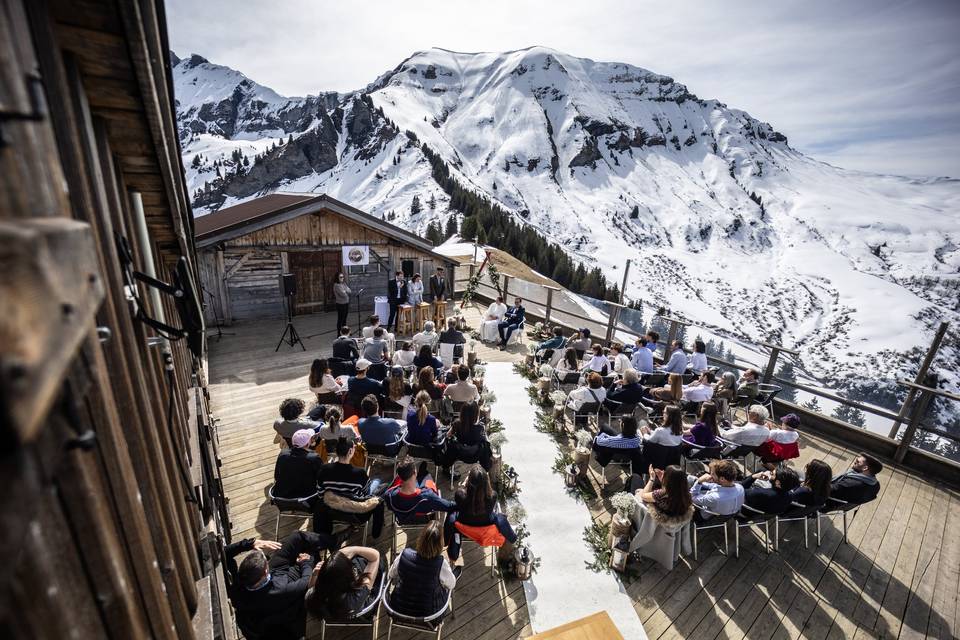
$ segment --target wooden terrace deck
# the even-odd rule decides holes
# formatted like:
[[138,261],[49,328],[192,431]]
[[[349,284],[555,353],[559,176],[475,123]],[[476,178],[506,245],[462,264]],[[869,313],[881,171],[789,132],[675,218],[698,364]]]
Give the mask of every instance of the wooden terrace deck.
[[[805,550],[799,523],[783,526],[779,553],[765,554],[760,540],[742,529],[740,559],[721,555],[722,534],[708,531],[701,540],[700,561],[684,557],[670,573],[645,560],[634,566],[633,576],[623,579],[649,638],[835,638],[850,637],[953,638],[960,632],[960,587],[960,494],[902,470],[887,467],[881,475],[881,498],[863,507],[849,527],[849,544],[842,544],[840,526],[824,523],[822,545],[817,547],[811,531],[811,550]],[[311,359],[330,354],[334,314],[296,317],[295,323],[302,336],[330,332],[305,340],[307,352],[285,345],[273,352],[284,326],[282,319],[237,323],[229,329],[237,334],[210,343],[209,370],[213,412],[219,419],[219,442],[234,539],[255,536],[273,538],[276,512],[265,499],[278,451],[271,426],[281,400],[287,397],[311,398],[306,380]],[[465,553],[465,569],[454,593],[455,617],[444,627],[444,637],[453,640],[492,640],[528,637],[532,632],[522,584],[514,579],[498,583],[481,566],[484,556],[472,545]],[[835,443],[804,434],[799,465],[816,456],[826,461],[837,471],[846,467],[855,453]],[[524,352],[520,346],[504,352],[480,346],[482,361],[519,360]],[[609,501],[597,498],[588,505],[597,520],[611,519]],[[330,631],[328,638],[367,638],[366,632]],[[623,478],[612,480],[602,495],[607,498],[622,488]],[[390,544],[387,527],[377,546],[384,552]],[[475,325],[481,311],[468,307],[467,316]],[[319,625],[310,625],[307,637],[319,637]],[[544,452],[544,464],[552,464],[556,452]],[[292,521],[281,527],[281,537],[296,526]],[[415,637],[409,632],[398,631],[394,638]]]

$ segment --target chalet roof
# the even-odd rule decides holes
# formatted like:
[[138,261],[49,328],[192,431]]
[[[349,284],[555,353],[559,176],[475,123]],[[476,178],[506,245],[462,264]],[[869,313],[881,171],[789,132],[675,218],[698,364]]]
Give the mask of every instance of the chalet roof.
[[304,194],[280,192],[263,196],[196,218],[194,222],[196,246],[201,248],[239,237],[276,224],[311,213],[328,210],[366,227],[371,228],[393,239],[426,252],[443,261],[459,264],[459,260],[436,253],[433,244],[421,237],[374,216],[324,194]]

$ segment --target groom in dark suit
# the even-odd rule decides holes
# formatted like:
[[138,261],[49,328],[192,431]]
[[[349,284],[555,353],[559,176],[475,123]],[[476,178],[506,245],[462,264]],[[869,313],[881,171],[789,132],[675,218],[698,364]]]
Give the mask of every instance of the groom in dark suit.
[[446,281],[444,275],[444,267],[437,267],[435,275],[430,277],[429,285],[432,298],[434,302],[446,300]]
[[388,331],[393,327],[393,331],[396,332],[396,328],[399,306],[407,302],[408,296],[408,287],[403,275],[402,271],[396,271],[394,280],[389,281],[388,286],[388,301],[390,310],[388,322],[386,326]]
[[501,340],[500,345],[502,350],[505,348],[513,332],[519,328],[524,321],[525,315],[525,310],[522,305],[522,301],[519,297],[515,299],[515,305],[508,308],[502,320],[498,325],[498,330]]

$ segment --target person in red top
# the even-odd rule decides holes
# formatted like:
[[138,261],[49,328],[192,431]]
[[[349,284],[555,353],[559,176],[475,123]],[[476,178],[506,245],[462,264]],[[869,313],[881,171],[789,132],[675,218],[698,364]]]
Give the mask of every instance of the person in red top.
[[383,496],[384,503],[395,515],[399,524],[410,524],[415,518],[437,512],[449,512],[456,509],[456,504],[441,497],[434,481],[427,471],[427,462],[422,462],[418,470],[413,460],[407,457],[397,466],[397,477],[392,485]]

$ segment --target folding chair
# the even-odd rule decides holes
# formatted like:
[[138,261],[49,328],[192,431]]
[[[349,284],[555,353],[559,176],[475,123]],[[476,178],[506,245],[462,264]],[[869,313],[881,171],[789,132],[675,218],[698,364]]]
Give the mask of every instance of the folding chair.
[[340,619],[324,616],[320,618],[321,626],[321,640],[325,640],[326,627],[341,628],[371,628],[371,639],[375,640],[378,636],[380,613],[380,605],[386,593],[388,581],[386,568],[382,568],[378,577],[379,586],[373,585],[376,590],[368,600],[364,607],[348,618]]
[[555,389],[562,389],[566,387],[575,387],[578,385],[581,374],[577,371],[563,372],[554,371],[553,378],[553,385]]
[[[491,563],[491,577],[497,576],[497,556],[499,548],[505,544],[506,540],[494,524],[487,525],[483,527],[468,527],[456,521],[454,525],[461,538],[461,549],[467,541],[474,543],[484,549],[485,560],[489,555]],[[481,531],[485,537],[479,540],[472,534],[474,530]]]
[[763,512],[748,505],[744,504],[734,520],[735,538],[735,557],[739,558],[739,529],[742,527],[749,527],[762,524],[764,532],[764,547],[765,553],[770,553],[770,547],[769,522],[775,521],[775,534],[773,546],[776,550],[776,524],[777,514]]
[[382,602],[388,618],[388,629],[387,640],[391,639],[393,626],[418,632],[434,634],[435,640],[440,640],[446,615],[452,612],[452,590],[448,593],[448,597],[442,608],[432,614],[423,617],[411,616],[398,612],[390,606],[390,595],[395,587],[390,580]]
[[444,433],[439,440],[431,445],[423,445],[411,443],[406,439],[406,434],[401,441],[402,445],[406,447],[406,456],[417,462],[424,461],[434,465],[434,470],[433,477],[436,478],[438,469],[437,456],[442,449],[446,441],[446,436]]
[[758,387],[759,392],[754,404],[759,404],[767,408],[769,414],[772,420],[774,418],[773,403],[776,396],[782,391],[782,387],[777,385],[760,383]]
[[405,419],[405,408],[400,404],[387,398],[383,402],[382,413],[384,417],[399,419]]
[[735,460],[741,460],[743,469],[747,470],[746,460],[747,456],[755,452],[758,446],[747,445],[743,445],[717,437],[724,449],[721,453],[721,459]]
[[686,462],[694,461],[706,464],[708,461],[721,458],[722,447],[719,445],[708,447],[685,441],[683,445],[681,445],[683,457],[683,468],[686,473],[688,467]]
[[[391,464],[393,467],[393,475],[390,477],[395,477],[399,454],[402,448],[403,440],[385,445],[378,445],[367,442],[365,444],[367,451],[367,458],[365,468],[368,473],[373,465],[377,463],[386,464]],[[398,447],[397,451],[391,454],[390,449],[396,446]]]
[[[605,465],[600,465],[598,460],[600,468],[599,478],[601,488],[605,488],[607,485],[606,468],[612,465],[627,468],[628,478],[633,472],[633,465],[635,450],[625,450],[623,451],[615,451],[612,455],[610,461]],[[593,459],[597,460],[595,454]]]
[[270,504],[277,508],[277,516],[275,524],[275,534],[274,539],[279,539],[279,531],[280,523],[282,518],[292,518],[301,519],[313,517],[314,511],[311,502],[318,498],[318,492],[306,497],[291,499],[274,496],[273,489],[275,485],[271,485],[268,489],[268,496]]
[[700,531],[719,528],[723,528],[724,538],[724,555],[729,555],[729,539],[727,523],[734,518],[737,514],[720,515],[701,507],[695,506],[695,511],[710,515],[708,519],[697,522],[696,516],[692,522],[692,531],[694,559],[698,561],[698,536]]
[[833,497],[827,498],[827,503],[819,508],[817,516],[818,547],[820,543],[820,517],[831,517],[838,514],[842,514],[843,520],[843,541],[847,544],[847,530],[848,524],[847,513],[853,511],[851,519],[855,516],[861,506],[874,500],[876,498],[860,503],[849,502]]
[[565,419],[567,415],[572,416],[570,421],[574,431],[578,428],[578,419],[585,418],[587,427],[591,417],[599,420],[599,412],[602,404],[598,402],[588,402],[581,405],[579,409],[573,409],[567,405],[564,410]]
[[445,368],[450,368],[454,362],[455,354],[455,345],[451,343],[439,343],[439,356]]
[[616,421],[622,424],[624,418],[633,416],[636,411],[638,404],[621,403],[610,399],[605,399],[603,406],[606,410],[609,423],[611,424]]
[[655,469],[665,469],[667,466],[674,465],[680,466],[682,456],[681,449],[682,445],[672,446],[667,446],[646,440],[644,440],[642,449],[645,465],[653,465]]
[[823,504],[815,505],[805,505],[801,503],[791,502],[790,508],[785,512],[777,516],[775,524],[775,532],[774,547],[778,550],[779,536],[779,526],[781,523],[801,521],[803,522],[805,548],[809,549],[808,528],[810,518],[816,519],[817,527],[816,533],[819,547],[820,533],[818,511],[824,506]]

